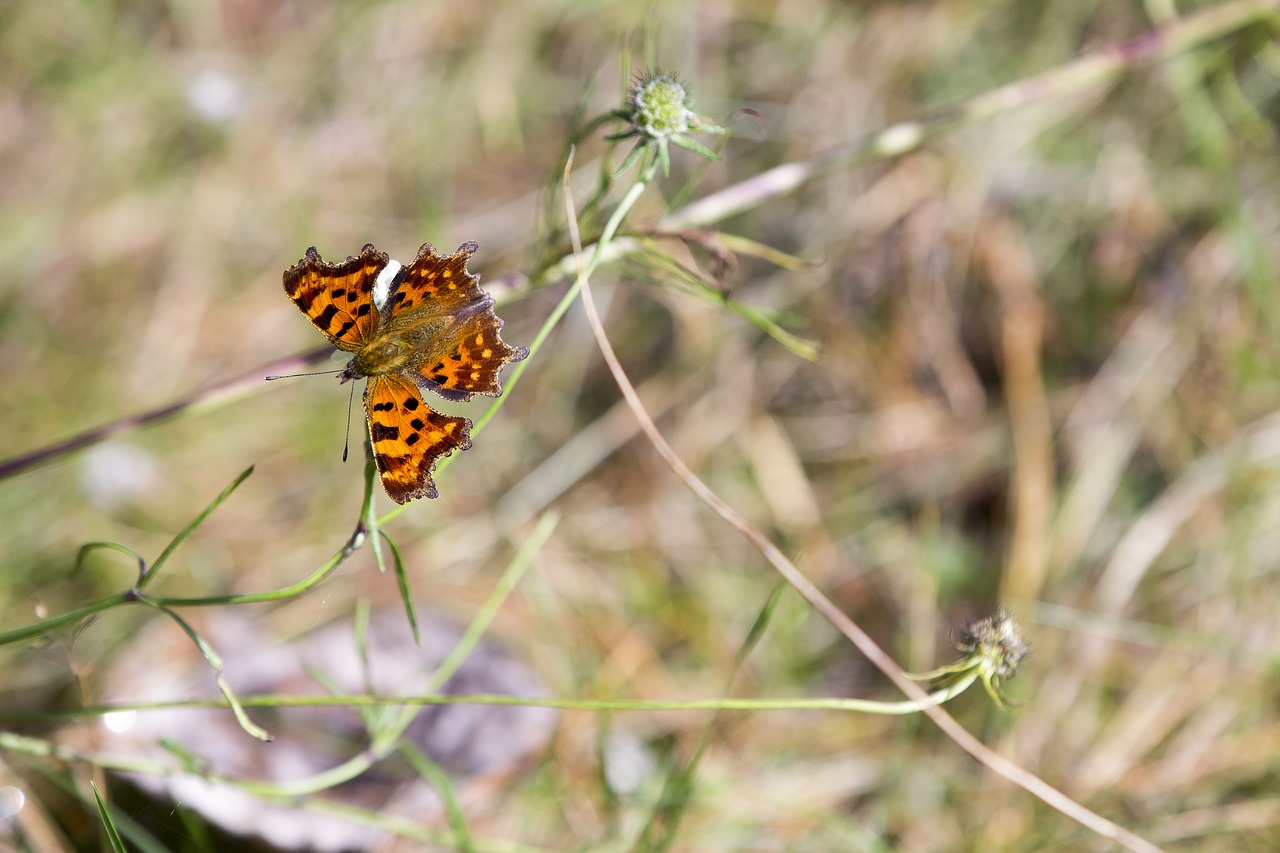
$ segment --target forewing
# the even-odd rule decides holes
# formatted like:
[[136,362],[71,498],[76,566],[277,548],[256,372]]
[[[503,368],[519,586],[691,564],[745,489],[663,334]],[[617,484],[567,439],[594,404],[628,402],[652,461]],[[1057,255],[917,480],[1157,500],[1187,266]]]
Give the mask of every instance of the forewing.
[[438,255],[429,243],[423,244],[414,261],[403,271],[399,284],[384,309],[389,316],[408,312],[453,313],[487,297],[478,287],[478,277],[468,272],[466,263],[478,248],[475,242],[464,243],[453,255]]
[[389,262],[389,256],[366,243],[359,255],[337,264],[324,262],[314,246],[308,249],[304,258],[284,272],[283,281],[286,294],[335,346],[346,351],[356,351],[369,341],[379,323],[379,314],[373,303],[373,288],[378,275]]
[[465,418],[448,416],[434,411],[424,401],[420,391],[409,379],[398,374],[369,377],[365,393],[365,402],[374,457],[385,492],[399,505],[420,497],[435,498],[438,492],[431,475],[437,460],[456,450],[467,450],[471,445],[469,434],[472,422]]
[[476,393],[496,397],[502,392],[499,373],[505,364],[520,361],[528,355],[527,348],[512,348],[500,339],[499,331],[505,323],[495,314],[490,304],[469,315],[450,331],[445,343],[438,350],[446,354],[423,362],[414,368],[415,379],[421,385],[432,389],[446,399],[458,401],[470,400]]

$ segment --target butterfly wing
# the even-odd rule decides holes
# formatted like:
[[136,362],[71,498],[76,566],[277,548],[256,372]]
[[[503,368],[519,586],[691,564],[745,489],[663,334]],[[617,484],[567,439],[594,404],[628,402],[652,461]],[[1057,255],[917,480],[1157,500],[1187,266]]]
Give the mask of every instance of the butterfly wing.
[[487,301],[451,327],[440,349],[441,355],[424,353],[428,358],[413,365],[411,372],[417,383],[434,391],[450,401],[465,401],[478,394],[496,397],[502,393],[499,372],[505,364],[522,360],[528,355],[528,349],[511,347],[501,340],[499,333],[504,323],[494,312],[491,299]]
[[373,288],[379,274],[388,264],[389,256],[366,243],[359,255],[337,264],[324,262],[314,246],[308,249],[305,257],[284,273],[283,281],[285,293],[311,321],[338,349],[355,352],[371,339],[380,319],[373,300]]
[[369,377],[364,397],[374,458],[386,493],[399,505],[420,497],[435,498],[438,493],[431,474],[437,460],[457,450],[466,450],[471,446],[470,435],[471,421],[465,418],[448,416],[434,411],[426,404],[418,387],[406,377],[396,374]]
[[479,247],[474,241],[463,244],[453,255],[438,255],[429,243],[423,244],[413,262],[407,266],[401,275],[397,289],[390,296],[383,310],[388,315],[425,311],[435,315],[446,315],[463,310],[468,306],[488,297],[478,287],[478,277],[468,272],[466,263]]
[[430,335],[415,352],[406,370],[418,385],[432,390],[451,401],[467,401],[477,393],[495,397],[501,394],[499,372],[505,364],[523,359],[528,353],[526,349],[509,347],[498,335],[503,323],[493,310],[493,299],[478,287],[479,277],[467,271],[467,262],[477,249],[476,242],[464,243],[453,255],[438,255],[429,243],[421,247],[416,258],[398,278],[398,285],[384,308],[384,320],[392,326],[405,328],[411,336],[417,330],[430,330]]

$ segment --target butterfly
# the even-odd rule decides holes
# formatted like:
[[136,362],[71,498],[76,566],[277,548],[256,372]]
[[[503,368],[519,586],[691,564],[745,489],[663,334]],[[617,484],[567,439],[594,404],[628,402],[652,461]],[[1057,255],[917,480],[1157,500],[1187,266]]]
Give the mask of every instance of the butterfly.
[[511,347],[498,336],[504,322],[495,314],[493,298],[478,288],[478,277],[467,271],[467,263],[479,246],[469,241],[451,255],[438,255],[427,242],[407,268],[367,243],[358,255],[340,263],[325,263],[314,246],[282,275],[286,295],[339,350],[355,354],[338,376],[341,383],[367,377],[364,401],[373,455],[386,494],[399,505],[420,497],[435,498],[439,494],[431,474],[437,460],[470,447],[471,420],[433,411],[420,391],[427,388],[448,401],[469,401],[476,393],[496,397],[502,393],[499,374],[503,366],[526,358],[528,349]]

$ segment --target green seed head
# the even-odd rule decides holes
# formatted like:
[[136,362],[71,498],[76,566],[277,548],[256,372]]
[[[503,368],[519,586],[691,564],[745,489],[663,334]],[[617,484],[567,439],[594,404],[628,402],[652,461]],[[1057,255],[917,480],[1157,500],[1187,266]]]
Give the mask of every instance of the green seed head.
[[684,86],[674,76],[660,72],[639,78],[633,87],[631,95],[632,123],[643,134],[654,139],[668,139],[688,131],[696,117],[690,106],[689,96]]

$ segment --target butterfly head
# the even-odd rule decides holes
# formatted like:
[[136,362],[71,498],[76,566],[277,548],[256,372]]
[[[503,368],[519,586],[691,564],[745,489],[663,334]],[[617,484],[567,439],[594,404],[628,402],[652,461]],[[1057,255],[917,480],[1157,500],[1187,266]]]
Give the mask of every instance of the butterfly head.
[[366,374],[361,373],[355,363],[354,357],[338,375],[340,385],[357,379],[363,378]]

